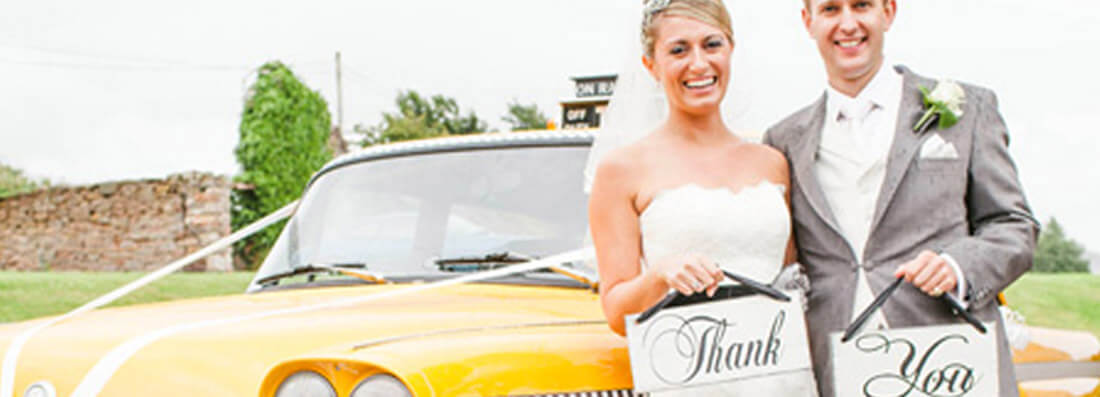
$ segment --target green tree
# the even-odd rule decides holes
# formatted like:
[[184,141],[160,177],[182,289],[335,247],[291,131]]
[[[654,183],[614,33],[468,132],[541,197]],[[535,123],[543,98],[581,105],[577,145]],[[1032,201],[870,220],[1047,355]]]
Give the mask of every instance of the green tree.
[[1052,217],[1040,235],[1034,256],[1033,270],[1037,272],[1089,272],[1089,262],[1084,256],[1084,250],[1082,246],[1066,236],[1060,224]]
[[21,170],[0,163],[0,199],[21,194],[32,192],[43,186],[48,186],[48,181],[37,182],[25,176]]
[[523,105],[514,100],[508,105],[508,114],[501,120],[511,125],[511,131],[524,130],[528,130],[545,129],[549,119],[538,109],[537,104]]
[[461,135],[484,132],[488,129],[487,123],[480,119],[472,111],[463,117],[455,99],[436,94],[428,99],[413,90],[399,92],[395,102],[399,111],[392,113],[383,113],[383,120],[379,125],[367,127],[357,125],[354,130],[366,136],[362,146],[449,135]]
[[[234,190],[232,197],[232,225],[235,230],[248,225],[298,198],[312,174],[333,157],[326,143],[332,126],[327,104],[320,94],[305,85],[282,63],[275,61],[262,66],[246,98],[240,124],[240,138],[235,154],[242,171],[234,180],[250,188]],[[285,224],[284,222],[268,228],[239,243],[235,252],[252,269],[263,259]]]

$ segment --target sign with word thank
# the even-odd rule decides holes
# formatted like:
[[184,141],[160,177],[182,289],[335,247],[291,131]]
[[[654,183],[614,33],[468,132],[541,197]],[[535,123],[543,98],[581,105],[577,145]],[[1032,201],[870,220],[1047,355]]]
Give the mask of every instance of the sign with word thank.
[[927,397],[979,397],[997,396],[999,381],[996,325],[986,323],[987,334],[981,334],[970,324],[960,324],[881,330],[859,334],[847,342],[841,342],[842,332],[832,333],[830,338],[836,397]]
[[757,382],[766,377],[812,379],[812,368],[801,298],[795,294],[789,302],[781,302],[762,296],[754,296],[721,300],[663,309],[640,324],[635,323],[636,315],[626,316],[628,346],[635,392],[657,392],[671,390],[689,390],[699,387],[749,381]]

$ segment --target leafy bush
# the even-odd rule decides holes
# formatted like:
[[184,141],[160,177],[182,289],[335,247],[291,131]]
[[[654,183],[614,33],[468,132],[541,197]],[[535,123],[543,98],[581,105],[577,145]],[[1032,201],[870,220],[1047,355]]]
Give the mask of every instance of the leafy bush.
[[[331,119],[326,102],[319,93],[304,85],[285,65],[277,61],[267,63],[259,69],[257,79],[251,87],[246,98],[240,124],[240,140],[234,152],[243,172],[234,179],[238,184],[245,185],[247,189],[235,189],[232,196],[232,225],[235,230],[248,225],[298,198],[312,174],[333,157],[326,144],[331,129]],[[236,255],[253,269],[267,253],[286,223],[282,222],[266,229],[237,244]]]
[[508,105],[508,114],[501,120],[511,125],[511,131],[526,130],[537,130],[547,128],[548,118],[538,108],[536,104],[527,105],[523,105],[514,100]]
[[24,176],[21,170],[0,163],[0,199],[21,194],[32,192],[43,186],[48,186],[48,181],[43,181],[41,184]]
[[461,135],[485,132],[488,128],[487,123],[477,117],[472,111],[463,117],[455,99],[440,95],[435,95],[430,98],[424,98],[415,90],[399,92],[395,102],[399,110],[395,113],[383,112],[383,120],[379,125],[370,127],[356,126],[355,130],[364,135],[363,146],[450,135]]

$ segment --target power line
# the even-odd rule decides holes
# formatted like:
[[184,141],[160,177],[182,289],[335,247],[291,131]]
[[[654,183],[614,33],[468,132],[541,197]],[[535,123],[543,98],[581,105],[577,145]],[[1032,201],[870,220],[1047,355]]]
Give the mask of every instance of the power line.
[[6,43],[0,43],[1,46],[38,52],[49,53],[60,55],[90,58],[95,58],[101,60],[122,60],[127,62],[164,63],[168,63],[179,62],[176,60],[171,60],[157,59],[142,57],[98,54],[79,50],[52,48]]
[[[0,46],[8,47],[72,58],[84,58],[79,60],[36,60],[5,58],[0,58],[0,62],[12,64],[86,70],[153,71],[173,71],[186,70],[209,71],[243,71],[252,69],[257,66],[234,64],[208,63],[195,62],[181,59],[157,58],[124,55],[96,53],[78,50],[18,45],[0,42]],[[288,65],[306,66],[316,64],[328,64],[329,60],[314,60],[303,62],[287,62]]]
[[366,84],[374,83],[370,80],[374,80],[370,76],[365,73],[359,71],[355,65],[350,65],[343,68],[347,71],[352,73],[351,74],[363,79]]
[[150,64],[146,65],[136,64],[116,64],[94,63],[63,62],[53,61],[36,61],[4,58],[0,58],[0,62],[20,65],[49,67],[67,69],[111,71],[179,71],[183,70],[198,71],[234,71],[238,72],[250,69],[252,67],[240,66],[195,65],[158,65]]
[[0,43],[1,46],[69,57],[84,58],[98,62],[93,63],[83,62],[48,62],[7,59],[9,63],[35,64],[45,66],[75,67],[80,68],[90,66],[94,68],[128,68],[132,69],[149,68],[182,68],[206,70],[240,70],[249,68],[249,66],[222,64],[206,64],[177,59],[141,57],[125,55],[110,55],[77,50],[41,47]]
[[[363,88],[376,88],[372,82],[361,76],[353,72],[345,76],[351,78],[350,80],[355,82],[361,84]],[[345,71],[349,71],[347,68]]]

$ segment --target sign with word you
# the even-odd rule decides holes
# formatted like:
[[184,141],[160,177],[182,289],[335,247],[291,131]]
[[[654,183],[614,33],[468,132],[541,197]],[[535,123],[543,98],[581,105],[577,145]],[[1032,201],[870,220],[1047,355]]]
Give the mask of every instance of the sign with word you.
[[668,390],[688,390],[697,386],[731,383],[754,378],[795,376],[805,380],[805,374],[812,370],[805,324],[800,296],[792,296],[791,302],[780,302],[761,295],[663,309],[639,325],[634,322],[636,315],[626,317],[628,345],[635,392],[654,392]]
[[986,324],[988,333],[982,334],[969,324],[950,325],[893,329],[863,333],[846,342],[841,342],[842,332],[830,334],[835,382],[835,389],[837,397],[924,397],[928,396],[943,397],[985,397],[998,395],[997,338],[995,324]]

